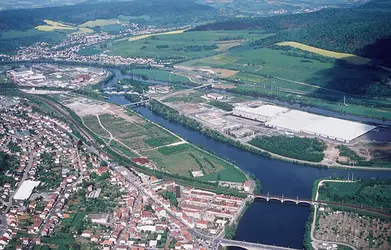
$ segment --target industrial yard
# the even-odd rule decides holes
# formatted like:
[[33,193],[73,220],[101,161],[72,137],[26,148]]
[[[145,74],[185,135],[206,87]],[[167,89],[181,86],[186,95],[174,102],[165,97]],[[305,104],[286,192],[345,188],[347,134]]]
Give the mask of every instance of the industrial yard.
[[[261,136],[273,137],[282,136],[290,138],[296,137],[303,138],[314,138],[325,143],[324,156],[321,164],[333,165],[341,163],[351,165],[361,161],[375,160],[380,151],[381,158],[390,157],[390,148],[386,145],[391,140],[386,136],[380,136],[390,133],[389,128],[378,127],[371,125],[307,112],[280,106],[259,100],[236,100],[234,95],[226,93],[219,94],[207,91],[194,91],[186,94],[178,94],[162,100],[166,105],[194,119],[207,127],[213,128],[228,137],[243,143],[248,143]],[[232,106],[232,111],[223,110],[212,103],[215,102]],[[346,146],[347,150],[341,150],[340,145]],[[192,99],[191,103],[186,99]]]
[[11,69],[6,72],[13,82],[19,85],[19,86],[37,88],[35,87],[55,88],[78,89],[90,85],[97,84],[102,81],[107,77],[108,73],[106,70],[96,68],[84,67],[62,66],[51,64],[35,64],[31,66],[23,65],[17,68]]

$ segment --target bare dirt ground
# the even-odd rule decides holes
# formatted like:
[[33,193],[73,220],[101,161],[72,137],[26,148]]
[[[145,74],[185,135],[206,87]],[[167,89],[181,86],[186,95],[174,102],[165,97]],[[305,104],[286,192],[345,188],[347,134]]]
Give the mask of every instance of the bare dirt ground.
[[382,157],[386,157],[391,158],[391,143],[369,143],[365,141],[360,141],[352,145],[348,145],[350,149],[360,156],[366,159],[366,160],[370,160]]
[[238,46],[242,44],[245,40],[243,39],[239,40],[235,40],[223,41],[216,43],[216,44],[218,48],[214,50],[218,52],[225,51],[235,46]]
[[213,84],[213,87],[219,89],[231,89],[236,87],[232,84]]
[[232,76],[239,72],[239,71],[232,70],[219,68],[211,68],[211,70],[212,70],[221,77],[223,78],[227,78]]
[[387,238],[391,235],[391,229],[389,221],[377,219],[373,217],[361,216],[352,212],[332,211],[326,208],[326,210],[320,213],[318,229],[316,230],[315,237],[320,240],[329,241],[333,241],[350,244],[360,249],[366,250],[367,249],[390,249],[391,245]]
[[327,147],[325,151],[324,152],[325,156],[323,161],[326,162],[335,162],[338,160],[342,161],[346,161],[347,160],[346,157],[343,157],[339,155],[339,152],[338,148],[336,148],[337,145],[330,143],[326,143],[327,145]]
[[145,121],[137,116],[130,116],[126,114],[126,109],[120,106],[98,101],[80,97],[72,97],[62,101],[61,103],[71,109],[80,116],[84,117],[90,115],[97,116],[105,114],[111,114],[122,118],[130,122],[141,124]]
[[194,67],[188,66],[176,65],[175,68],[180,69],[186,71],[191,71],[195,72],[198,71],[202,71],[216,74],[221,77],[223,78],[227,78],[232,76],[239,72],[239,71],[232,70],[220,68],[202,67]]

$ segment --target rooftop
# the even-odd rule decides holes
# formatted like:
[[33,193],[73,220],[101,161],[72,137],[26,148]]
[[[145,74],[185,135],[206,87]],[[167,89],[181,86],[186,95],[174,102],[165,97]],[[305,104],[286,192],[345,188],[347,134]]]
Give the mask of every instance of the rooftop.
[[29,198],[32,193],[34,188],[38,186],[40,183],[40,181],[35,181],[27,180],[22,183],[22,184],[15,194],[14,199],[17,200],[25,200]]

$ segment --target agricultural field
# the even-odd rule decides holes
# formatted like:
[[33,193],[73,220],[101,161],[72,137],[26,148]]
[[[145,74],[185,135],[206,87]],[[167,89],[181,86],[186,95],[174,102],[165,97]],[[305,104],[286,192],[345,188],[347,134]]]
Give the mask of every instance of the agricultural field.
[[180,34],[186,31],[187,30],[173,30],[175,31],[170,31],[158,33],[148,34],[136,36],[133,36],[129,38],[129,41],[135,41],[148,38],[152,36],[158,36],[167,35],[171,35]]
[[[184,67],[200,67],[223,68],[239,71],[232,76],[225,79],[236,87],[229,89],[230,92],[257,97],[266,97],[318,107],[343,113],[348,113],[383,119],[391,119],[391,109],[389,103],[382,99],[389,95],[390,88],[382,83],[391,77],[391,73],[371,67],[338,62],[331,58],[322,56],[309,52],[285,46],[274,46],[270,48],[254,48],[244,45],[242,47],[233,49],[226,53],[204,58],[187,61],[179,64]],[[360,97],[364,95],[378,96],[382,98],[363,97]],[[346,105],[342,105],[344,96],[346,96]],[[319,103],[319,98],[324,99]]]
[[90,33],[94,32],[86,26],[81,27],[75,26],[70,25],[59,22],[57,22],[45,19],[44,22],[47,24],[45,25],[39,25],[35,27],[37,30],[42,31],[50,31],[63,30],[81,32],[86,33]]
[[169,71],[156,69],[131,69],[133,70],[129,70],[125,73],[138,75],[146,79],[160,81],[165,82],[169,82],[170,80],[170,73],[171,75],[171,82],[174,83],[189,83],[191,82],[188,77],[182,76],[183,75],[178,75]]
[[245,42],[269,36],[264,34],[253,34],[246,31],[239,31],[199,32],[185,32],[179,33],[179,31],[175,33],[154,35],[153,34],[130,38],[132,40],[120,40],[113,43],[112,55],[131,56],[146,57],[160,59],[171,60],[175,62],[180,61],[206,57],[215,55],[226,51],[233,46],[239,45]]
[[[344,89],[343,86],[334,86],[335,76],[330,72],[338,72],[338,78],[348,79],[353,82],[356,81],[370,80],[375,73],[379,78],[388,76],[388,73],[370,69],[364,70],[359,66],[350,66],[336,65],[333,61],[325,62],[314,59],[305,58],[306,54],[302,54],[298,53],[294,56],[285,50],[281,49],[264,48],[254,49],[250,47],[242,46],[244,47],[232,50],[225,54],[215,56],[182,63],[180,65],[189,66],[205,66],[234,69],[240,71],[231,78],[233,80],[239,80],[244,83],[258,83],[268,77],[276,77],[285,79],[289,81],[296,81],[300,83],[289,82],[290,89],[302,89],[303,86],[313,92],[319,91],[319,87],[325,88],[324,91],[329,92],[328,89],[350,93],[348,89]],[[336,94],[332,90],[330,94]]]
[[102,124],[107,130],[111,132],[112,136],[130,148],[137,151],[141,151],[157,147],[156,145],[162,146],[174,143],[181,141],[166,131],[152,124],[145,121],[141,118],[137,116],[132,116],[131,119],[127,119],[126,115],[119,117],[114,115],[108,114],[104,114],[99,116],[100,120]]
[[195,178],[206,181],[217,181],[219,180],[224,181],[241,182],[245,181],[245,176],[232,165],[227,163],[220,159],[189,144],[181,144],[179,145],[162,147],[156,150],[144,152],[147,156],[159,165],[160,167],[173,174],[177,174],[183,176],[194,177],[191,173],[193,171],[201,171],[204,176]]
[[176,102],[193,103],[201,103],[206,102],[206,99],[202,98],[201,95],[202,97],[205,93],[198,91],[192,91],[192,92],[185,94],[179,94],[175,96],[168,97],[164,99],[163,98],[163,102],[176,103]]
[[97,117],[92,115],[88,115],[84,117],[82,117],[82,118],[86,127],[92,131],[99,136],[105,138],[110,138],[110,134],[99,125]]
[[371,61],[371,59],[366,58],[346,53],[342,53],[326,50],[318,48],[304,44],[295,42],[287,41],[288,42],[283,42],[277,43],[277,45],[284,46],[288,46],[315,53],[323,56],[330,57],[347,61],[351,63],[360,65],[365,64]]
[[[154,124],[144,119],[134,112],[115,105],[91,100],[84,98],[74,98],[68,99],[66,98],[61,101],[82,118],[84,122],[89,129],[102,137],[109,146],[120,154],[129,158],[140,157],[144,156],[150,159],[163,171],[188,177],[193,177],[191,171],[200,171],[205,175],[195,178],[206,181],[224,181],[243,182],[247,179],[242,172],[234,166],[213,155],[194,146]],[[99,120],[102,125],[100,127]]]

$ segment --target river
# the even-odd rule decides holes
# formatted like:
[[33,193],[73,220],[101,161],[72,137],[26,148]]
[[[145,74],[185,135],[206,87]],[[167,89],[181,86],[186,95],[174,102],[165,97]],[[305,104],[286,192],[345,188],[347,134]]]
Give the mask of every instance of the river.
[[[334,176],[347,178],[348,174],[356,179],[361,178],[365,179],[373,177],[380,178],[391,178],[391,172],[381,172],[318,168],[271,159],[249,152],[211,138],[198,131],[189,128],[177,123],[168,121],[163,117],[153,113],[147,107],[137,107],[133,109],[150,120],[161,125],[192,143],[212,151],[217,155],[236,163],[243,171],[254,174],[262,182],[262,193],[270,192],[273,195],[283,195],[293,197],[311,198],[313,181],[321,178]],[[246,212],[239,224],[236,239],[238,240],[256,242],[273,245],[297,248],[303,248],[303,238],[305,224],[310,214],[310,208],[306,206],[295,205],[291,204],[269,203],[259,201],[255,201]],[[126,99],[120,96],[110,96],[109,101],[121,105],[129,103]]]

